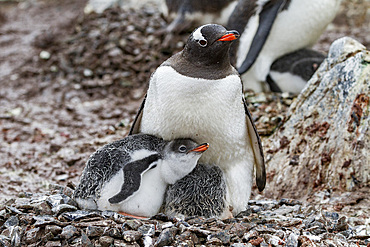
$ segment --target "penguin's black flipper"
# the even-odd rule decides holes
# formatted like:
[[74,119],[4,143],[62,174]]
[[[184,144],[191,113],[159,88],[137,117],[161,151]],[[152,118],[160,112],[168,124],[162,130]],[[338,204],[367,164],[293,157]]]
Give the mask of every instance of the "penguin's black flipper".
[[119,203],[125,200],[131,196],[139,190],[141,184],[142,176],[145,172],[155,167],[156,166],[156,162],[160,158],[160,154],[154,154],[139,160],[134,161],[125,165],[123,169],[124,177],[124,182],[119,193],[107,200],[113,204]]
[[254,37],[247,55],[243,63],[238,69],[239,74],[243,74],[254,64],[268,37],[272,26],[275,20],[277,15],[285,4],[287,0],[277,0],[275,1],[269,1],[264,5],[262,10],[259,15],[259,25]]
[[252,146],[255,157],[256,179],[256,183],[259,191],[263,191],[265,187],[266,183],[266,177],[265,164],[264,157],[261,140],[258,134],[257,129],[254,123],[253,122],[252,117],[247,107],[244,97],[243,98],[243,102],[247,118],[246,118],[249,136],[251,138]]
[[143,111],[144,108],[147,95],[145,95],[145,96],[142,103],[140,107],[133,123],[130,130],[128,135],[131,135],[140,133],[139,131],[142,117]]

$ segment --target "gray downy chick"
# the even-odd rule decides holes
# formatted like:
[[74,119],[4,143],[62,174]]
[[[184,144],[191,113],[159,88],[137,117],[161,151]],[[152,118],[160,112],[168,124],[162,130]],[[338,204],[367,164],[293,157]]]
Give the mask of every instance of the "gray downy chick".
[[140,216],[148,217],[157,214],[163,202],[165,191],[168,184],[172,184],[192,171],[201,155],[208,147],[207,143],[199,145],[189,139],[177,139],[172,141],[168,141],[149,135],[139,134],[130,136],[103,146],[90,156],[73,196],[80,208],[118,211]]
[[183,178],[179,180],[174,184],[169,186],[166,193],[164,211],[168,215],[178,217],[199,216],[203,216],[207,218],[212,217],[217,217],[224,219],[232,217],[232,214],[225,201],[226,197],[226,186],[223,174],[220,168],[214,165],[198,164],[192,172]]

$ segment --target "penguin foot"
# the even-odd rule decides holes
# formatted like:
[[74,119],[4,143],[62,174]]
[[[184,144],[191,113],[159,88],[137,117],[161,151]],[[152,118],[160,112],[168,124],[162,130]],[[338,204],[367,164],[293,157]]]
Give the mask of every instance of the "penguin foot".
[[148,219],[148,217],[145,217],[133,215],[123,212],[118,212],[119,214],[130,217],[137,219]]

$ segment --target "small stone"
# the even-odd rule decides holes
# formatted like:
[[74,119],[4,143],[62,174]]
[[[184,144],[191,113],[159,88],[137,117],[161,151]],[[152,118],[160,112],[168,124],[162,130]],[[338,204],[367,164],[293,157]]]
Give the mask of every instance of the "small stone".
[[117,56],[121,57],[123,54],[121,49],[117,48],[114,48],[108,52],[108,55],[111,57],[117,57]]
[[347,220],[345,216],[341,216],[343,217],[339,218],[337,222],[334,226],[334,231],[343,231],[348,230],[349,226]]
[[143,234],[141,235],[153,236],[155,233],[155,225],[153,224],[147,224],[140,226],[138,229],[139,232]]
[[109,247],[112,243],[113,245],[114,240],[115,239],[109,236],[101,236],[99,239],[99,243],[100,243],[102,247]]
[[230,243],[231,236],[228,233],[228,231],[223,231],[213,234],[210,235],[206,238],[209,239],[216,238],[220,240],[221,240],[222,244],[225,245],[229,245]]
[[250,231],[245,234],[244,233],[243,239],[248,242],[249,240],[258,236],[260,234],[255,230],[250,230]]
[[173,244],[172,246],[183,247],[190,247],[194,246],[194,242],[193,242],[190,240],[185,240],[181,241],[183,240],[179,241],[181,240],[176,240]]
[[189,231],[190,229],[190,231],[195,233],[197,236],[202,237],[206,237],[211,234],[211,232],[207,230],[200,229],[199,227],[192,227],[194,226],[188,228]]
[[90,77],[93,76],[93,71],[89,69],[84,69],[83,71],[83,75],[86,77]]
[[285,242],[283,240],[276,236],[268,234],[261,234],[263,235],[259,235],[263,238],[264,238],[265,242],[269,244],[269,245],[276,246],[285,245]]
[[250,239],[248,242],[254,246],[258,246],[259,245],[263,242],[263,238],[259,237],[258,238]]
[[155,246],[161,247],[164,246],[168,246],[172,244],[175,239],[175,236],[178,230],[174,227],[170,227],[172,228],[167,228],[162,231],[159,236],[157,242],[156,240]]
[[115,228],[108,228],[110,229],[105,229],[104,235],[107,235],[114,238],[121,238],[122,236],[122,235],[119,229]]
[[292,232],[289,236],[286,241],[286,247],[297,247],[298,245],[298,236],[294,233]]
[[61,214],[58,218],[58,219],[68,221],[76,221],[81,220],[87,218],[97,217],[101,217],[101,215],[97,212],[93,211],[81,210],[76,210],[78,211],[66,212]]
[[77,228],[71,225],[67,225],[69,226],[64,227],[61,234],[59,235],[63,238],[68,240],[69,239],[79,234],[79,232]]
[[6,247],[10,246],[10,238],[3,235],[0,235],[0,245]]
[[232,224],[229,231],[230,231],[230,233],[234,234],[239,237],[241,238],[248,230],[251,230],[246,227],[248,226],[240,223],[235,223],[233,224]]
[[206,245],[209,246],[222,246],[223,244],[221,240],[217,238],[214,237],[212,238],[207,239]]
[[143,234],[141,232],[137,231],[130,230],[132,231],[124,231],[122,235],[123,235],[123,239],[128,242],[134,242],[140,239],[141,238]]
[[4,224],[3,226],[7,228],[17,226],[19,225],[19,220],[17,216],[11,216]]
[[51,55],[49,52],[45,51],[41,51],[39,55],[41,59],[46,60],[50,59]]
[[45,245],[45,247],[61,247],[62,245],[60,241],[48,241]]
[[93,245],[88,236],[82,231],[81,232],[81,245],[84,246],[93,246]]
[[302,202],[298,201],[299,200],[289,199],[283,198],[279,201],[279,205],[285,205],[289,206],[302,205]]
[[105,231],[105,227],[92,226],[88,226],[86,229],[86,235],[89,237],[95,237],[103,235],[104,231]]
[[153,245],[153,241],[152,237],[151,237],[147,235],[143,237],[143,240],[144,246],[152,246]]
[[131,243],[127,244],[124,240],[118,239],[114,239],[113,245],[116,247],[140,247],[140,245],[136,243]]
[[25,241],[28,244],[34,243],[39,240],[40,234],[40,229],[38,226],[37,228],[33,228],[25,232],[25,237],[24,235]]
[[45,242],[51,240],[52,240],[56,237],[50,232],[48,233],[46,233],[42,235],[41,240],[41,241]]
[[46,201],[42,201],[40,202],[29,204],[32,206],[32,210],[34,210],[36,214],[41,215],[48,215],[52,214],[51,208],[50,207]]
[[36,227],[47,225],[54,224],[62,225],[62,223],[57,220],[53,217],[47,215],[45,215],[40,216],[33,216],[33,218],[36,222],[34,224],[35,228]]
[[66,181],[69,177],[69,175],[67,174],[62,174],[55,177],[55,179],[59,181]]
[[11,227],[12,229],[11,233],[10,231],[11,246],[20,246],[21,244],[21,238],[23,234],[23,229],[19,226],[14,226],[16,227]]
[[57,206],[52,208],[52,212],[57,215],[58,215],[65,212],[76,211],[77,209],[76,207],[71,205],[65,204],[61,204]]
[[338,220],[339,218],[339,214],[335,212],[324,212],[323,216],[327,218],[329,218],[333,220]]
[[[57,194],[49,196],[46,200],[46,202],[53,208],[61,204],[69,204],[74,203],[72,199],[69,197],[63,194]],[[61,187],[60,190],[63,190],[64,188],[65,187]]]
[[12,214],[24,214],[16,208],[11,206],[5,206],[5,209]]

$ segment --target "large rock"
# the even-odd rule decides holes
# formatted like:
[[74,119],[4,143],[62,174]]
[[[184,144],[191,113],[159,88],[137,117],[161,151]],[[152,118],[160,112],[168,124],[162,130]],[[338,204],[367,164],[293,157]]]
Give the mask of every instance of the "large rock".
[[348,36],[335,41],[331,46],[328,56],[314,75],[297,99],[291,106],[284,124],[272,137],[265,141],[265,150],[267,158],[267,171],[270,176],[266,190],[266,195],[273,197],[287,196],[297,198],[302,198],[317,190],[328,189],[340,191],[353,191],[362,187],[370,188],[370,134],[369,129],[370,119],[369,115],[370,109],[370,52],[362,45]]

